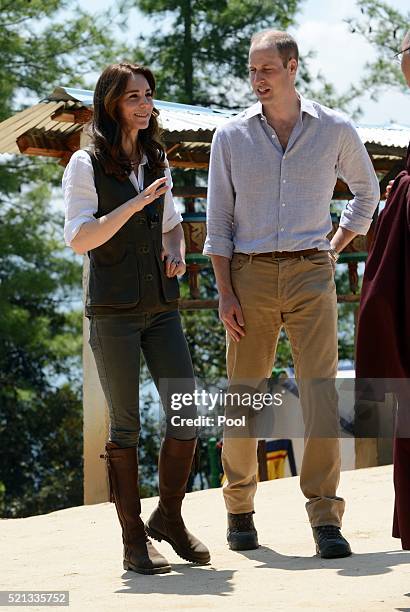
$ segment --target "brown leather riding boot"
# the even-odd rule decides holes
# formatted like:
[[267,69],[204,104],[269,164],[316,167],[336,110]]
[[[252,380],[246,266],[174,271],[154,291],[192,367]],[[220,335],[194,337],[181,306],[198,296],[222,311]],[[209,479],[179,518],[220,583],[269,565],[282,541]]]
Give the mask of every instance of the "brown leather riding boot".
[[131,570],[143,574],[154,574],[171,572],[171,568],[168,562],[154,547],[146,534],[143,522],[140,516],[141,506],[139,495],[137,449],[133,447],[129,448],[120,448],[116,443],[106,442],[106,454],[101,456],[107,460],[110,488],[110,501],[114,501],[122,530],[122,534],[124,549],[124,555],[123,566],[125,570]]
[[188,561],[204,564],[209,562],[210,558],[209,549],[187,530],[181,515],[181,507],[191,469],[196,446],[196,439],[190,440],[180,440],[169,438],[162,441],[159,458],[159,502],[158,506],[151,515],[146,524],[146,530],[149,536],[159,541],[164,540],[168,542],[179,556]]

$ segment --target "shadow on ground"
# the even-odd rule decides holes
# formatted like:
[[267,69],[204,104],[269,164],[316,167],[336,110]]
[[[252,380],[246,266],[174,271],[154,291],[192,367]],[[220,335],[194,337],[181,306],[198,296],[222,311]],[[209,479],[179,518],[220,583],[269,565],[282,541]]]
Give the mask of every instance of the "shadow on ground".
[[[262,569],[272,569],[297,572],[302,571],[328,568],[342,576],[358,577],[387,574],[395,567],[402,564],[408,564],[410,559],[409,554],[401,550],[358,554],[354,554],[350,557],[341,559],[322,559],[318,556],[306,557],[283,555],[266,546],[262,546],[256,550],[250,551],[232,552],[233,555],[242,555],[248,559],[255,562],[255,570]],[[223,570],[216,569],[211,565],[206,567],[182,564],[172,564],[172,573],[163,575],[145,576],[129,571],[123,574],[124,588],[118,590],[117,593],[145,594],[154,593],[162,594],[199,595],[212,595],[227,596],[233,594],[234,588],[232,580],[236,570],[229,569]],[[410,608],[402,608],[397,610],[410,612]]]
[[123,574],[124,588],[116,591],[117,593],[146,594],[153,593],[175,595],[173,594],[190,595],[214,595],[225,596],[231,594],[234,589],[232,579],[236,570],[218,570],[209,565],[207,569],[200,566],[182,564],[172,564],[172,572],[168,574],[146,576],[129,571]]
[[355,577],[362,576],[382,575],[391,572],[393,567],[410,562],[410,557],[408,552],[400,550],[394,551],[387,551],[370,553],[354,554],[350,557],[339,559],[323,559],[315,555],[311,557],[287,556],[279,553],[265,546],[261,546],[260,548],[252,551],[243,551],[237,554],[243,555],[249,559],[261,563],[254,568],[257,569],[263,568],[280,569],[288,571],[298,571],[329,568],[333,570],[337,567],[339,575]]

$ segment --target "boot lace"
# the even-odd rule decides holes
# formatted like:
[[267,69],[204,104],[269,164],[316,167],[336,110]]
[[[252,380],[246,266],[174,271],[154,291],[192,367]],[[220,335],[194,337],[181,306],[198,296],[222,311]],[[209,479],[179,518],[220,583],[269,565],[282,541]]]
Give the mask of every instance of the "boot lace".
[[253,531],[254,529],[253,520],[252,515],[253,517],[253,511],[248,513],[238,514],[231,515],[231,530],[243,532],[244,531]]
[[321,526],[317,527],[317,531],[319,536],[328,538],[329,537],[339,537],[341,536],[340,529],[339,527],[332,525],[324,525],[326,526]]

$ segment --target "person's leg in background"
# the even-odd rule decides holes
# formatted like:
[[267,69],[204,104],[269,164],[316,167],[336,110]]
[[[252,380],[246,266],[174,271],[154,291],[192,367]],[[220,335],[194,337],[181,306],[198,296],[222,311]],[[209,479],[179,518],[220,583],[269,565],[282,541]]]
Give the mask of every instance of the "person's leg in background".
[[194,400],[195,381],[192,363],[187,343],[183,333],[179,311],[174,310],[150,316],[149,323],[143,332],[141,338],[141,347],[148,367],[160,395],[167,422],[165,436],[161,444],[158,464],[159,486],[159,503],[146,523],[147,534],[159,541],[163,539],[170,543],[179,556],[189,561],[197,563],[208,563],[210,559],[209,551],[203,543],[186,529],[181,513],[181,508],[191,470],[197,443],[196,427],[192,426],[174,426],[171,421],[172,417],[177,415],[183,418],[196,418],[196,406],[184,407],[177,412],[172,409],[172,396],[180,397],[184,394],[189,394]]
[[167,561],[155,548],[147,537],[142,519],[138,477],[138,441],[140,428],[139,407],[139,383],[141,331],[144,323],[144,315],[111,316],[93,317],[90,322],[90,345],[94,355],[100,380],[109,409],[110,419],[110,439],[106,444],[105,454],[110,482],[110,501],[114,501],[122,530],[122,535],[124,548],[123,569],[145,574],[167,573],[171,569]]
[[400,387],[397,397],[397,405],[396,424],[393,451],[394,478],[395,500],[394,509],[393,528],[392,535],[396,538],[400,538],[403,550],[410,550],[410,390],[409,388],[410,382],[407,378],[399,381]]

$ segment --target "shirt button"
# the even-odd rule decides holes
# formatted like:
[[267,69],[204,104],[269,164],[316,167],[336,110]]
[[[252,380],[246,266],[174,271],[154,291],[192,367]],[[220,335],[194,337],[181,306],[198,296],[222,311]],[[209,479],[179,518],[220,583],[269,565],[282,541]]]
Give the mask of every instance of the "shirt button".
[[283,156],[284,161],[287,157],[286,155],[283,155]]
[[273,139],[275,139],[275,135],[273,133],[272,138]]
[[283,183],[286,183],[286,179],[283,179]]
[[285,207],[287,205],[284,203],[282,203],[282,207]]
[[282,227],[280,231],[283,232],[284,232],[284,228]]

